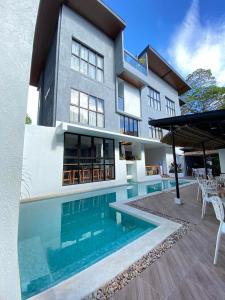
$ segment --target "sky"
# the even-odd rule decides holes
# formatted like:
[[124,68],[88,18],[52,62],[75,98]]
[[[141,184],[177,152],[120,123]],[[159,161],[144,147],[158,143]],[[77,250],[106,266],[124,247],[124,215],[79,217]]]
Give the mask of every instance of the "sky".
[[[128,0],[104,0],[104,2],[126,22],[126,27],[124,35],[125,48],[136,56],[149,44],[159,52],[179,73],[185,77],[196,69],[200,68],[211,69],[219,84],[225,86],[225,0]],[[37,107],[38,106],[37,93],[34,88],[30,88],[28,100],[28,113],[31,117],[34,125],[36,123]]]

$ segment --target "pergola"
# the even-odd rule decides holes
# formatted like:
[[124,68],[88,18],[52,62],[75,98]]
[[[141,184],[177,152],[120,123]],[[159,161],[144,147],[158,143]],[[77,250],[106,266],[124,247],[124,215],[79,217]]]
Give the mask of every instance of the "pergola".
[[195,150],[202,150],[203,154],[205,171],[205,176],[207,176],[206,154],[206,150],[215,150],[225,148],[225,109],[223,110],[219,110],[201,113],[186,115],[155,120],[150,120],[149,125],[164,129],[169,131],[161,140],[161,142],[171,145],[173,150],[173,157],[175,169],[176,191],[176,197],[175,202],[181,205],[182,201],[180,198],[180,195],[178,178],[176,156],[175,147],[189,147]]

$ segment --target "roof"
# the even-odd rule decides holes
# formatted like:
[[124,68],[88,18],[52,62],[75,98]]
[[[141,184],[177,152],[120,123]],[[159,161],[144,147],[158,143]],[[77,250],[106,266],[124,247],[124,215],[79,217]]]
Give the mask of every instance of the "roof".
[[41,72],[45,64],[51,43],[56,29],[61,6],[64,4],[73,10],[93,24],[111,38],[115,39],[120,32],[125,28],[125,22],[101,1],[99,0],[41,0],[40,2],[36,25],[34,38],[32,59],[30,81],[30,85],[38,86],[38,84]]
[[[190,152],[186,152],[185,151],[184,156],[188,157],[191,156],[203,156],[203,151],[194,151]],[[218,151],[216,150],[209,150],[205,151],[206,156],[207,155],[211,155],[218,154]]]
[[149,45],[141,52],[142,53],[138,56],[140,57],[145,53],[147,53],[148,61],[148,68],[175,89],[177,90],[179,95],[181,95],[191,89],[191,88],[182,76],[169,64],[168,63],[158,52]]
[[[205,148],[209,150],[214,149],[218,149],[225,148],[225,110],[217,110],[208,112],[180,116],[155,120],[150,120],[149,123],[150,125],[164,129],[169,130],[173,127],[175,135],[175,142],[176,146],[183,147],[192,147],[199,150],[204,142]],[[172,145],[172,135],[173,134],[169,133],[162,138],[161,142],[166,143]]]
[[[224,125],[225,127],[225,109],[221,109],[223,110],[216,110],[207,112],[191,114],[172,117],[160,119],[155,119],[148,122],[153,126],[159,127],[163,129],[170,129],[171,126],[180,126],[188,124],[191,125],[196,125],[200,128],[206,129],[207,124],[208,128],[213,126],[213,123],[215,126],[217,122],[220,121],[223,128],[225,130]],[[212,130],[214,135],[215,131],[216,130]]]

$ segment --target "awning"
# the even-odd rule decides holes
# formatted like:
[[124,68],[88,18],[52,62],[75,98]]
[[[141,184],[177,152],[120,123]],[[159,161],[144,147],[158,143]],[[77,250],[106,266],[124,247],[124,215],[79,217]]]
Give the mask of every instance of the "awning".
[[[185,115],[149,121],[149,125],[161,128],[167,130],[171,130],[172,127],[174,131],[175,141],[175,145],[179,147],[189,147],[193,148],[197,150],[201,148],[203,142],[206,150],[220,149],[225,148],[225,110],[217,110],[215,111]],[[171,145],[172,143],[171,133],[170,132],[160,140],[164,143]]]
[[[206,149],[210,150],[224,148],[225,146],[225,140],[221,138],[218,138],[210,133],[208,133],[195,127],[190,127],[186,125],[175,129],[174,133],[175,135],[175,145],[179,147],[192,147],[195,149],[202,149],[202,144],[204,143]],[[161,140],[162,143],[166,143],[167,144],[172,145],[173,141],[172,140],[172,133],[170,132],[164,136]]]
[[102,137],[109,138],[122,142],[131,142],[136,143],[147,144],[153,148],[157,148],[161,146],[160,141],[133,136],[119,133],[97,128],[88,127],[81,125],[62,122],[57,122],[56,127],[56,133],[57,135],[61,135],[65,133],[66,132],[80,134],[88,135],[98,137]]
[[210,150],[219,149],[225,148],[225,110],[219,110],[215,111],[186,115],[156,120],[150,120],[149,125],[161,128],[170,131],[162,138],[161,142],[172,145],[173,153],[173,158],[175,169],[176,190],[176,194],[175,203],[182,204],[182,199],[180,199],[180,195],[179,186],[177,166],[176,159],[175,146],[182,147],[188,147],[193,148],[197,150],[201,148],[203,152],[203,156],[205,171],[205,177],[207,178],[208,173],[207,169],[206,154],[206,150]]

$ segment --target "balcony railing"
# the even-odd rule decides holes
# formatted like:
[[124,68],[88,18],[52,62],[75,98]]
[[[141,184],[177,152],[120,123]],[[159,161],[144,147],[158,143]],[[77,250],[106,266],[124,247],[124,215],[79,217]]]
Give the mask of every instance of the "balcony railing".
[[136,58],[129,53],[125,50],[124,51],[124,58],[127,63],[128,63],[143,74],[147,76],[147,66],[143,64]]

